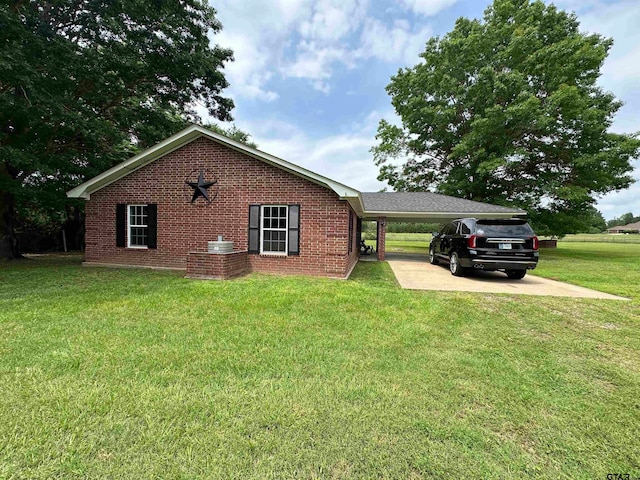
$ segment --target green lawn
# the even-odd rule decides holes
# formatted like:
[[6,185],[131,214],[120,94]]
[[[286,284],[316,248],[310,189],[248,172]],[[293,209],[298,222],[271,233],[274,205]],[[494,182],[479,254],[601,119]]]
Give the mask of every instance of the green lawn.
[[563,281],[614,294],[625,296],[640,301],[640,245],[630,244],[559,242],[557,249],[540,249],[541,259],[539,265],[532,273],[539,276]]
[[636,247],[611,253],[586,243],[544,252],[539,274],[587,284],[590,280],[608,291],[633,297],[633,302],[481,294],[405,291],[398,288],[387,264],[360,263],[349,281],[256,275],[225,282],[190,281],[174,273],[80,267],[78,257],[44,257],[0,265],[0,478],[50,479],[55,478],[569,478],[597,479],[616,472],[640,476],[640,253]]

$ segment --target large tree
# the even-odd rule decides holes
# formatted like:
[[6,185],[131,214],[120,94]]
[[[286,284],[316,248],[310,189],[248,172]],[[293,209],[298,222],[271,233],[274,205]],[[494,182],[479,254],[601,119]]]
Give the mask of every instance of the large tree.
[[194,109],[200,103],[213,118],[231,120],[232,101],[221,94],[227,83],[223,74],[224,63],[233,60],[231,51],[212,44],[209,36],[219,31],[221,26],[207,0],[64,0],[48,1],[11,0],[0,3],[0,258],[19,254],[15,238],[16,219],[30,215],[50,215],[73,207],[65,198],[64,191],[124,159],[137,149],[145,148],[199,118]]
[[392,78],[387,90],[401,122],[401,127],[381,121],[377,135],[378,144],[372,149],[375,162],[381,167],[378,179],[386,181],[396,190],[430,190],[469,199],[519,207],[527,210],[540,233],[564,234],[576,228],[576,221],[584,217],[599,195],[631,185],[631,159],[640,152],[638,136],[610,133],[610,125],[622,102],[596,84],[602,65],[612,44],[610,39],[580,32],[577,17],[540,1],[520,0],[496,0],[486,11],[483,20],[460,18],[451,33],[428,40],[420,64],[401,70]]

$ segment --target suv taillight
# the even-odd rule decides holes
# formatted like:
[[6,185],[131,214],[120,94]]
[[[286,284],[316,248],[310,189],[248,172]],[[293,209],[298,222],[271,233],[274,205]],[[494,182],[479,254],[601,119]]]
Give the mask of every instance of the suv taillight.
[[476,248],[477,242],[477,237],[474,233],[474,235],[469,236],[467,240],[468,246],[470,248]]
[[536,236],[535,235],[532,239],[532,246],[533,250],[538,250],[539,244],[538,237]]

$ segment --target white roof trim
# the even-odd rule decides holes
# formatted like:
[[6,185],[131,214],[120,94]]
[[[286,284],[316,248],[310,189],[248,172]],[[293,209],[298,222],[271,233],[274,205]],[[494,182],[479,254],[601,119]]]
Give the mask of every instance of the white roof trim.
[[120,179],[132,172],[156,160],[196,139],[203,136],[279,168],[332,190],[342,199],[357,198],[361,205],[360,192],[341,183],[269,154],[250,147],[234,140],[197,125],[193,125],[123,162],[67,192],[68,197],[89,199],[91,194]]

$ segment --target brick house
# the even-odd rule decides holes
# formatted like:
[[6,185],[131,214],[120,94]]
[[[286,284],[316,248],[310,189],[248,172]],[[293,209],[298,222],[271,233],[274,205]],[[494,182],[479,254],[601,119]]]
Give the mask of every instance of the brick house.
[[[67,196],[86,199],[85,265],[153,267],[183,270],[191,277],[228,278],[252,271],[347,278],[358,260],[361,220],[378,220],[377,258],[384,259],[384,238],[386,221],[447,219],[457,215],[504,216],[523,215],[521,211],[433,194],[365,194],[338,182],[198,126],[192,126],[69,191]],[[227,248],[233,242],[231,251],[222,253],[209,250],[209,243],[221,238]]]
[[611,234],[626,233],[636,233],[634,234],[640,233],[640,222],[631,223],[626,225],[619,226],[615,226],[607,229],[607,232]]

